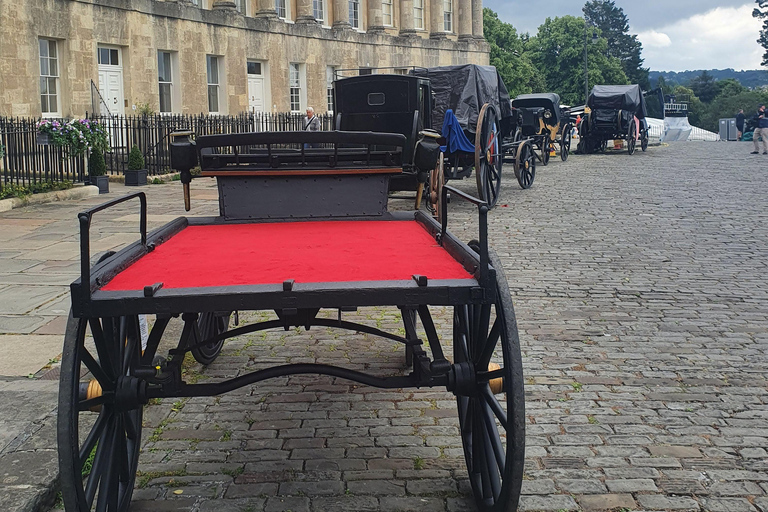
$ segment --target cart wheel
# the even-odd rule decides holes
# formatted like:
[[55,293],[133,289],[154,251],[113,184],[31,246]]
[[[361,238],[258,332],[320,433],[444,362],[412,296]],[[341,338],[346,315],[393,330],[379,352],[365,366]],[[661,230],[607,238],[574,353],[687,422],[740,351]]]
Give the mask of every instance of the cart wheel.
[[643,132],[641,136],[641,150],[646,153],[648,146],[649,142],[649,138],[647,130],[643,130]]
[[[200,313],[198,321],[198,327],[201,337],[201,341],[222,333],[228,330],[231,313],[224,316],[218,315],[212,312]],[[196,361],[204,365],[208,365],[212,363],[220,353],[225,340],[219,340],[190,350]]]
[[633,118],[629,125],[627,140],[627,149],[629,155],[633,155],[635,151],[636,147],[636,125]]
[[[522,364],[518,334],[513,306],[506,279],[498,257],[491,251],[491,263],[496,270],[497,298],[494,304],[457,306],[454,312],[454,371],[460,428],[470,482],[478,509],[484,512],[512,512],[517,510],[523,476],[525,448],[525,413]],[[503,375],[501,379],[484,380],[475,373],[495,370],[494,363],[499,364]]]
[[598,150],[602,153],[605,153],[607,150],[607,140],[601,140],[599,144]]
[[442,191],[445,183],[444,172],[444,154],[440,151],[435,168],[430,174],[430,187],[429,191],[430,207],[435,218],[440,222],[442,214]]
[[[76,319],[70,314],[65,335],[60,380],[58,416],[58,447],[62,497],[66,511],[92,511],[126,512],[130,503],[136,474],[140,448],[145,382],[132,375],[141,358],[140,332],[137,316],[109,318]],[[85,340],[87,329],[92,333],[95,352]]]
[[572,127],[570,124],[567,124],[563,130],[561,134],[560,145],[560,155],[562,161],[566,161],[570,153],[572,134],[571,135]]
[[475,172],[479,197],[485,201],[491,209],[497,203],[500,191],[503,156],[498,116],[494,107],[487,103],[482,106],[478,119],[475,141]]
[[547,166],[550,158],[550,145],[551,143],[548,134],[545,134],[540,145],[541,157],[541,161],[544,166]]
[[536,165],[536,158],[530,141],[525,141],[518,146],[515,164],[515,175],[522,189],[527,189],[531,187],[535,179]]

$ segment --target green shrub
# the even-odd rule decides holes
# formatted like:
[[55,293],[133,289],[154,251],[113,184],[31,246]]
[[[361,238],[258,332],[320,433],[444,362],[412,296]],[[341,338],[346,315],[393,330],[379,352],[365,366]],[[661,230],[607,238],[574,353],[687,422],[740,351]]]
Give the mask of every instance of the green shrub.
[[98,176],[102,176],[106,174],[106,166],[103,154],[99,151],[93,151],[90,156],[88,165],[89,171],[89,176],[94,177]]
[[22,199],[32,194],[42,193],[47,192],[70,189],[74,186],[71,181],[55,182],[46,181],[48,182],[38,182],[32,183],[26,186],[22,185],[11,184],[3,186],[0,190],[0,200],[15,197]]
[[128,161],[128,170],[141,170],[145,169],[145,162],[142,154],[140,150],[137,145],[133,145],[130,151]]

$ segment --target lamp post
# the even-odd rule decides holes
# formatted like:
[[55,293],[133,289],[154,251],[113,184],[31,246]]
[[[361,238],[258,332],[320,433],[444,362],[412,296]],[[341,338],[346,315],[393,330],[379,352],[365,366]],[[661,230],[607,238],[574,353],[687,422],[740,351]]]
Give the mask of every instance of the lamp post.
[[[585,95],[585,107],[588,99],[589,90],[588,67],[588,31],[590,26],[589,22],[585,20],[584,55],[584,69],[585,75],[584,79]],[[598,38],[597,34],[593,29],[592,40],[593,44],[597,42]]]

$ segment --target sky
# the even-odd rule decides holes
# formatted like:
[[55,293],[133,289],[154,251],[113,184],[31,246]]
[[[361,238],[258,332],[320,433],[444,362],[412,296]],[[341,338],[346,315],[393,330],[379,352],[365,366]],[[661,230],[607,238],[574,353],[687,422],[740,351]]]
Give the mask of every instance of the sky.
[[[615,0],[615,4],[623,9],[630,22],[630,32],[637,35],[643,45],[644,66],[657,71],[680,71],[700,69],[719,69],[732,68],[738,70],[759,69],[764,50],[757,42],[762,21],[752,17],[751,13],[756,4],[753,0]],[[501,20],[510,23],[521,33],[527,32],[534,36],[546,18],[568,15],[582,16],[582,8],[586,0],[548,0],[544,2],[535,2],[531,0],[484,0],[484,5],[497,12]]]

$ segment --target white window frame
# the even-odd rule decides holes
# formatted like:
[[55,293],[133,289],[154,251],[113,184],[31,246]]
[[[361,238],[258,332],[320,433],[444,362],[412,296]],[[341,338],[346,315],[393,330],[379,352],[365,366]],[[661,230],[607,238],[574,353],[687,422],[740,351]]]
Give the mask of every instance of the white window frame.
[[349,22],[352,27],[356,29],[361,29],[362,16],[361,13],[361,5],[360,0],[348,0],[348,6]]
[[[60,74],[60,54],[58,46],[58,41],[52,39],[42,38],[38,38],[39,66],[40,73],[39,78],[40,100],[42,116],[61,117]],[[55,109],[50,109],[50,104],[51,98],[54,98],[56,105]],[[52,83],[55,90],[53,94],[50,93],[50,87]],[[42,51],[44,43],[46,47],[46,55],[44,56]],[[43,97],[47,98],[45,104],[49,108],[44,108]],[[51,58],[51,47],[55,55]],[[45,81],[45,88],[42,86]]]
[[424,30],[424,0],[414,0],[413,3],[414,28],[417,30]]
[[453,0],[443,0],[443,31],[447,33],[453,33],[453,24],[454,20],[453,13]]
[[384,26],[388,27],[392,27],[394,24],[394,0],[382,0],[382,22]]
[[313,10],[313,17],[324,26],[329,26],[328,21],[328,0],[312,0]]
[[305,64],[301,63],[290,63],[288,67],[289,77],[289,108],[291,112],[298,113],[304,112],[307,104],[306,89]]
[[249,0],[234,0],[236,6],[236,10],[240,13],[246,16],[250,15],[249,14],[248,12],[249,10]]
[[[225,113],[225,109],[223,109],[222,92],[222,71],[223,57],[216,55],[206,55],[206,66],[207,88],[208,110],[210,114],[216,115]],[[216,109],[211,109],[211,93],[214,89],[216,93]],[[211,75],[212,62],[216,62],[215,76]]]
[[[282,19],[285,21],[292,21],[291,4],[291,0],[275,0],[275,8],[277,12],[278,18]],[[281,14],[281,9],[283,13]]]
[[328,113],[333,114],[335,107],[333,93],[333,84],[335,76],[336,66],[326,66],[326,88],[327,110]]
[[[167,50],[158,50],[158,111],[162,114],[171,114],[179,112],[180,98],[180,93],[178,77],[180,77],[178,59],[178,52]],[[160,71],[160,58],[161,54],[167,54],[171,57],[169,59],[170,66],[169,73],[170,71],[169,81],[165,81],[161,80]],[[168,89],[170,96],[170,110],[162,111],[162,99],[161,89],[163,85],[169,85]]]

